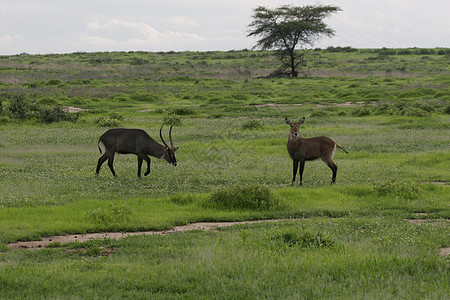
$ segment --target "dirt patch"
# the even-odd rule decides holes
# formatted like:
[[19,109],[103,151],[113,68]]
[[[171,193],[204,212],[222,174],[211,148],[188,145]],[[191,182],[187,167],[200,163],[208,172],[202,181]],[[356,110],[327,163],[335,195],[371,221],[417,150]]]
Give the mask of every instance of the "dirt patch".
[[271,103],[267,103],[265,104],[260,104],[250,105],[248,106],[255,107],[272,107],[289,106],[300,106],[304,104],[285,104]]
[[155,111],[155,109],[145,109],[141,110],[136,111],[138,112],[148,112]]
[[159,231],[122,232],[113,232],[97,233],[83,234],[69,235],[46,237],[39,241],[27,241],[23,242],[9,243],[8,247],[14,250],[25,249],[40,249],[52,243],[58,243],[62,244],[72,242],[83,242],[100,239],[119,239],[132,236],[143,235],[164,235],[179,232],[184,232],[196,230],[201,230],[208,231],[213,229],[242,224],[250,224],[266,222],[273,222],[280,221],[276,219],[274,220],[259,220],[253,221],[231,222],[204,222],[196,223],[180,226],[176,226],[171,229]]
[[449,256],[450,254],[450,247],[444,247],[446,248],[441,248],[440,250],[440,254],[444,256]]
[[378,103],[375,101],[373,101],[370,103],[362,101],[353,102],[349,101],[342,103],[331,103],[317,104],[317,107],[348,107],[363,106],[367,104],[375,105]]
[[436,225],[448,224],[450,221],[450,219],[437,219],[439,220],[433,219],[411,219],[407,221],[410,222],[408,223],[419,225],[423,225],[427,224]]
[[84,111],[85,111],[87,110],[82,108],[71,106],[66,106],[61,109],[66,112],[73,113]]

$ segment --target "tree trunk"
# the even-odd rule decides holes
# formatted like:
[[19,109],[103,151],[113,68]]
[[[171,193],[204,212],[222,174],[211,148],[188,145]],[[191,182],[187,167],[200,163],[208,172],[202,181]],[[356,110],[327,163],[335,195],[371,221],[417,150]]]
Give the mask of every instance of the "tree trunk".
[[296,71],[295,56],[295,52],[294,54],[295,49],[289,49],[290,61],[291,72],[291,76],[294,78],[298,77],[298,72]]

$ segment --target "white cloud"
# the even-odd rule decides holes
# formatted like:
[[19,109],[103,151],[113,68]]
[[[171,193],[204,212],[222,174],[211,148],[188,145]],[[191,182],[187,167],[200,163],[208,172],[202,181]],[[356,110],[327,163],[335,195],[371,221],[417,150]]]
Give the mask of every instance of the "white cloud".
[[181,45],[187,43],[194,41],[202,41],[204,38],[197,34],[193,33],[174,31],[166,31],[162,32],[144,22],[135,22],[119,19],[112,19],[103,21],[97,20],[89,22],[87,26],[87,34],[81,37],[79,41],[90,48],[97,46],[101,46],[109,50],[149,50],[154,51],[180,49],[188,50]]
[[[71,1],[41,0],[1,0],[0,11],[0,55],[24,52],[33,53],[53,53],[83,51],[121,51],[144,50],[152,51],[215,50],[224,50],[250,48],[255,44],[256,39],[247,37],[247,26],[251,21],[252,10],[259,5],[273,7],[294,2],[294,5],[313,4],[317,1],[267,0],[230,0],[224,1],[186,0],[99,0],[93,1],[81,0]],[[374,47],[450,47],[450,19],[447,15],[450,8],[450,2],[446,0],[425,1],[421,0],[336,0],[332,3],[343,9],[325,21],[336,33],[335,37],[322,39],[313,47],[345,46],[373,48]]]
[[170,22],[175,25],[188,26],[192,26],[196,27],[200,26],[199,24],[190,18],[181,16],[173,16],[175,17],[170,17],[168,18],[169,22]]

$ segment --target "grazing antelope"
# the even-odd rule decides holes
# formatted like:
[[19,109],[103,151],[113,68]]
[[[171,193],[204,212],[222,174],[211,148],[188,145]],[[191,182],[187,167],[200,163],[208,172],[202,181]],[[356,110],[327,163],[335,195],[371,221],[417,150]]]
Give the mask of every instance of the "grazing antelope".
[[99,158],[96,170],[96,175],[98,175],[101,167],[104,162],[108,159],[108,165],[113,175],[117,177],[113,167],[113,164],[115,153],[124,154],[135,154],[138,158],[138,177],[141,177],[141,168],[144,159],[147,163],[147,170],[143,176],[147,176],[150,172],[150,165],[151,161],[148,155],[161,159],[165,159],[169,163],[176,167],[177,163],[175,156],[175,152],[179,147],[174,147],[171,134],[172,130],[172,126],[170,127],[169,134],[170,142],[171,146],[169,147],[162,137],[162,126],[160,129],[160,137],[164,145],[164,146],[158,143],[154,140],[144,131],[140,129],[131,129],[119,128],[111,129],[104,133],[99,139],[98,146],[100,153],[102,153],[100,146],[102,143],[105,153]]
[[300,163],[300,168],[299,172],[300,178],[300,185],[302,185],[302,178],[305,162],[321,158],[333,172],[331,184],[334,184],[336,180],[337,168],[336,164],[332,161],[337,147],[341,149],[346,153],[349,153],[329,138],[324,136],[309,138],[300,138],[299,133],[299,126],[304,123],[305,118],[304,117],[297,123],[293,123],[287,118],[285,118],[285,122],[291,127],[287,144],[287,149],[293,161],[293,175],[292,184],[294,184],[299,163]]

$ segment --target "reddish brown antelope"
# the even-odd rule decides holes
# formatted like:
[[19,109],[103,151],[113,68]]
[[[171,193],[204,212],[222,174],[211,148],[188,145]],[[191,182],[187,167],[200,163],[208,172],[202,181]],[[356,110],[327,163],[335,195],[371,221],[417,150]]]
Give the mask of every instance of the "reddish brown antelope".
[[324,136],[309,138],[301,138],[299,135],[299,126],[304,123],[305,119],[304,117],[297,123],[293,123],[287,118],[285,118],[285,122],[291,127],[287,144],[287,149],[293,161],[293,175],[292,184],[294,184],[299,163],[300,163],[300,168],[299,172],[300,178],[300,185],[302,185],[302,179],[305,162],[321,158],[333,172],[331,184],[334,184],[336,180],[337,168],[336,164],[332,161],[337,147],[341,149],[346,153],[349,153],[329,138]]
[[98,143],[100,153],[102,153],[100,146],[102,143],[105,153],[99,158],[96,170],[96,175],[98,175],[101,167],[104,162],[108,159],[108,165],[113,175],[117,177],[113,167],[115,153],[124,154],[135,154],[138,158],[138,177],[141,177],[141,168],[144,159],[147,163],[147,170],[143,176],[147,176],[150,172],[150,165],[151,161],[148,155],[161,159],[165,159],[169,163],[176,167],[177,163],[175,156],[175,152],[179,147],[174,147],[171,134],[172,130],[172,126],[170,127],[169,134],[170,142],[171,146],[169,147],[162,137],[162,126],[160,129],[160,137],[164,145],[164,146],[158,143],[154,140],[144,131],[140,129],[130,129],[120,128],[110,129],[101,136]]

